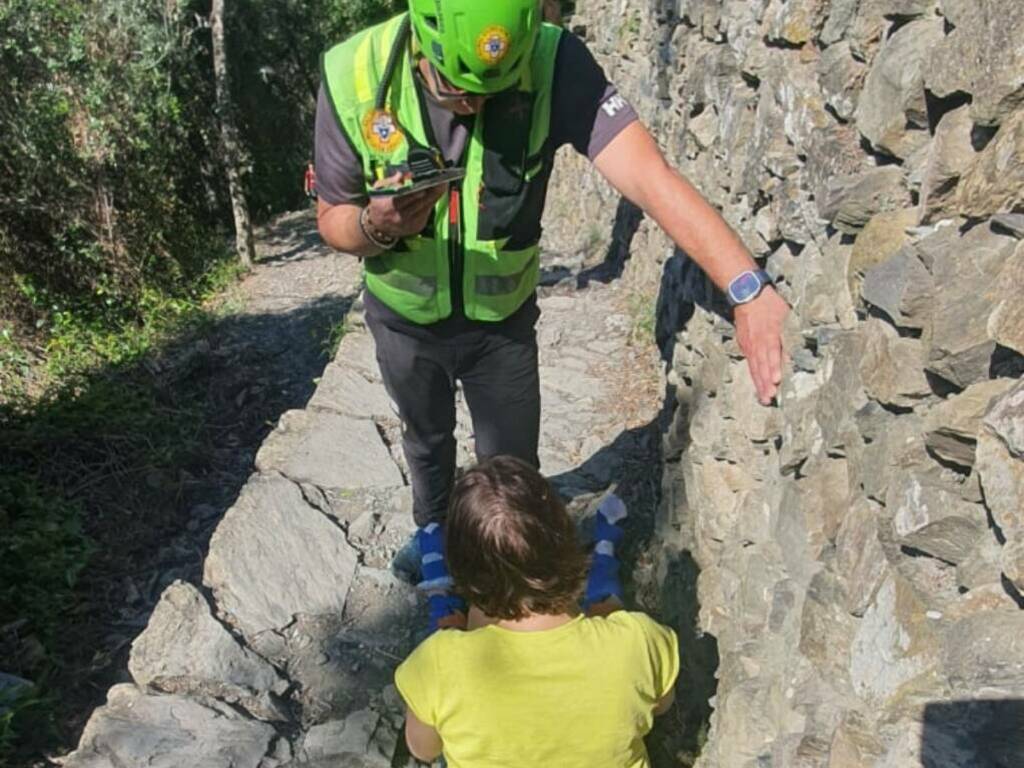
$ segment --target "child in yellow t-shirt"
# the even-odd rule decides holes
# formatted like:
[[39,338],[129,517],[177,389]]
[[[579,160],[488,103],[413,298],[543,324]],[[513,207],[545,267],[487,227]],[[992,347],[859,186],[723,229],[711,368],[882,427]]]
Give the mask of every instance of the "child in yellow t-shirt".
[[[457,591],[469,601],[469,631],[443,630],[426,639],[396,671],[396,684],[407,706],[406,740],[413,755],[429,763],[443,753],[450,768],[649,768],[644,741],[655,716],[670,707],[680,662],[676,634],[643,614],[620,610],[614,554],[616,511],[599,518],[599,544],[587,597],[591,604],[585,617],[577,607],[587,582],[589,559],[578,544],[575,527],[557,494],[535,469],[514,458],[497,456],[468,471],[456,482],[446,526],[447,563]],[[602,584],[610,585],[610,594],[601,595]]]

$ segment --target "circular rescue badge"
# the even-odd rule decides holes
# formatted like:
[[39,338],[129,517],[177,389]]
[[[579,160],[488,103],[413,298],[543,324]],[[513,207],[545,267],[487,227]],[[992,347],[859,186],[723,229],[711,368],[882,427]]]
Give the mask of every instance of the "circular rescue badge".
[[493,66],[497,65],[505,58],[509,51],[511,42],[511,37],[507,29],[501,26],[492,26],[485,29],[477,39],[477,52],[480,59],[487,64]]
[[389,153],[397,149],[404,140],[404,135],[398,126],[390,111],[373,109],[365,117],[363,123],[364,136],[371,147],[378,152]]

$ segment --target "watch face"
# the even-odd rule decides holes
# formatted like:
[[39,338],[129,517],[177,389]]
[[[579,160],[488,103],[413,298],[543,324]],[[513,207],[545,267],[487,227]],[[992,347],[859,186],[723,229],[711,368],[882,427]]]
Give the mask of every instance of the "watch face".
[[734,302],[738,303],[742,303],[754,296],[761,290],[761,282],[753,272],[745,272],[736,278],[729,287],[729,292]]

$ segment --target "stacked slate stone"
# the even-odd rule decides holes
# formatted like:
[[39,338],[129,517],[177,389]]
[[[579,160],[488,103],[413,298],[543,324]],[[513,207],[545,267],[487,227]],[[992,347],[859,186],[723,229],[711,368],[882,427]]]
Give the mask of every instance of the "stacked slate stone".
[[[794,309],[786,335],[791,362],[776,408],[760,408],[719,299],[700,273],[648,221],[629,239],[608,243],[613,253],[632,253],[625,279],[659,296],[658,331],[670,362],[676,416],[668,432],[655,581],[668,602],[688,589],[677,565],[692,556],[698,567],[699,630],[717,639],[717,687],[709,739],[697,764],[703,768],[1024,765],[1024,382],[1024,37],[1024,5],[1017,0],[682,0],[639,3],[585,0],[570,23],[598,53],[611,78],[650,124],[670,159],[712,199],[765,263]],[[576,159],[566,159],[547,224],[554,247],[566,252],[594,247],[587,234],[558,223],[612,216],[614,197],[579,195],[600,185]]]

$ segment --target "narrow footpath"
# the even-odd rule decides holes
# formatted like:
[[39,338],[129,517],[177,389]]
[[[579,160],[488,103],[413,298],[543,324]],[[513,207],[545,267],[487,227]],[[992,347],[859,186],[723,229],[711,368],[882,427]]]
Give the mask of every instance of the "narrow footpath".
[[[206,768],[362,768],[412,765],[401,739],[402,707],[391,681],[395,666],[411,651],[426,616],[417,592],[387,570],[392,556],[413,531],[408,477],[400,447],[400,426],[379,377],[372,344],[356,303],[348,312],[340,345],[307,403],[284,413],[255,456],[255,470],[213,531],[200,579],[183,578],[166,587],[142,634],[133,642],[128,666],[133,682],[114,686],[89,721],[77,750],[62,761],[67,768],[202,766]],[[540,452],[543,466],[582,523],[607,489],[615,489],[631,507],[627,570],[635,573],[645,567],[644,545],[651,535],[661,479],[659,416],[664,388],[650,326],[632,307],[619,284],[575,280],[580,266],[545,258],[539,331],[543,408]],[[358,262],[323,252],[310,216],[294,219],[287,241],[261,269],[260,314],[269,332],[277,310],[296,311],[291,296],[310,296],[315,283],[330,278],[334,295],[358,293]],[[466,410],[459,405],[460,463],[472,462],[472,431]]]

